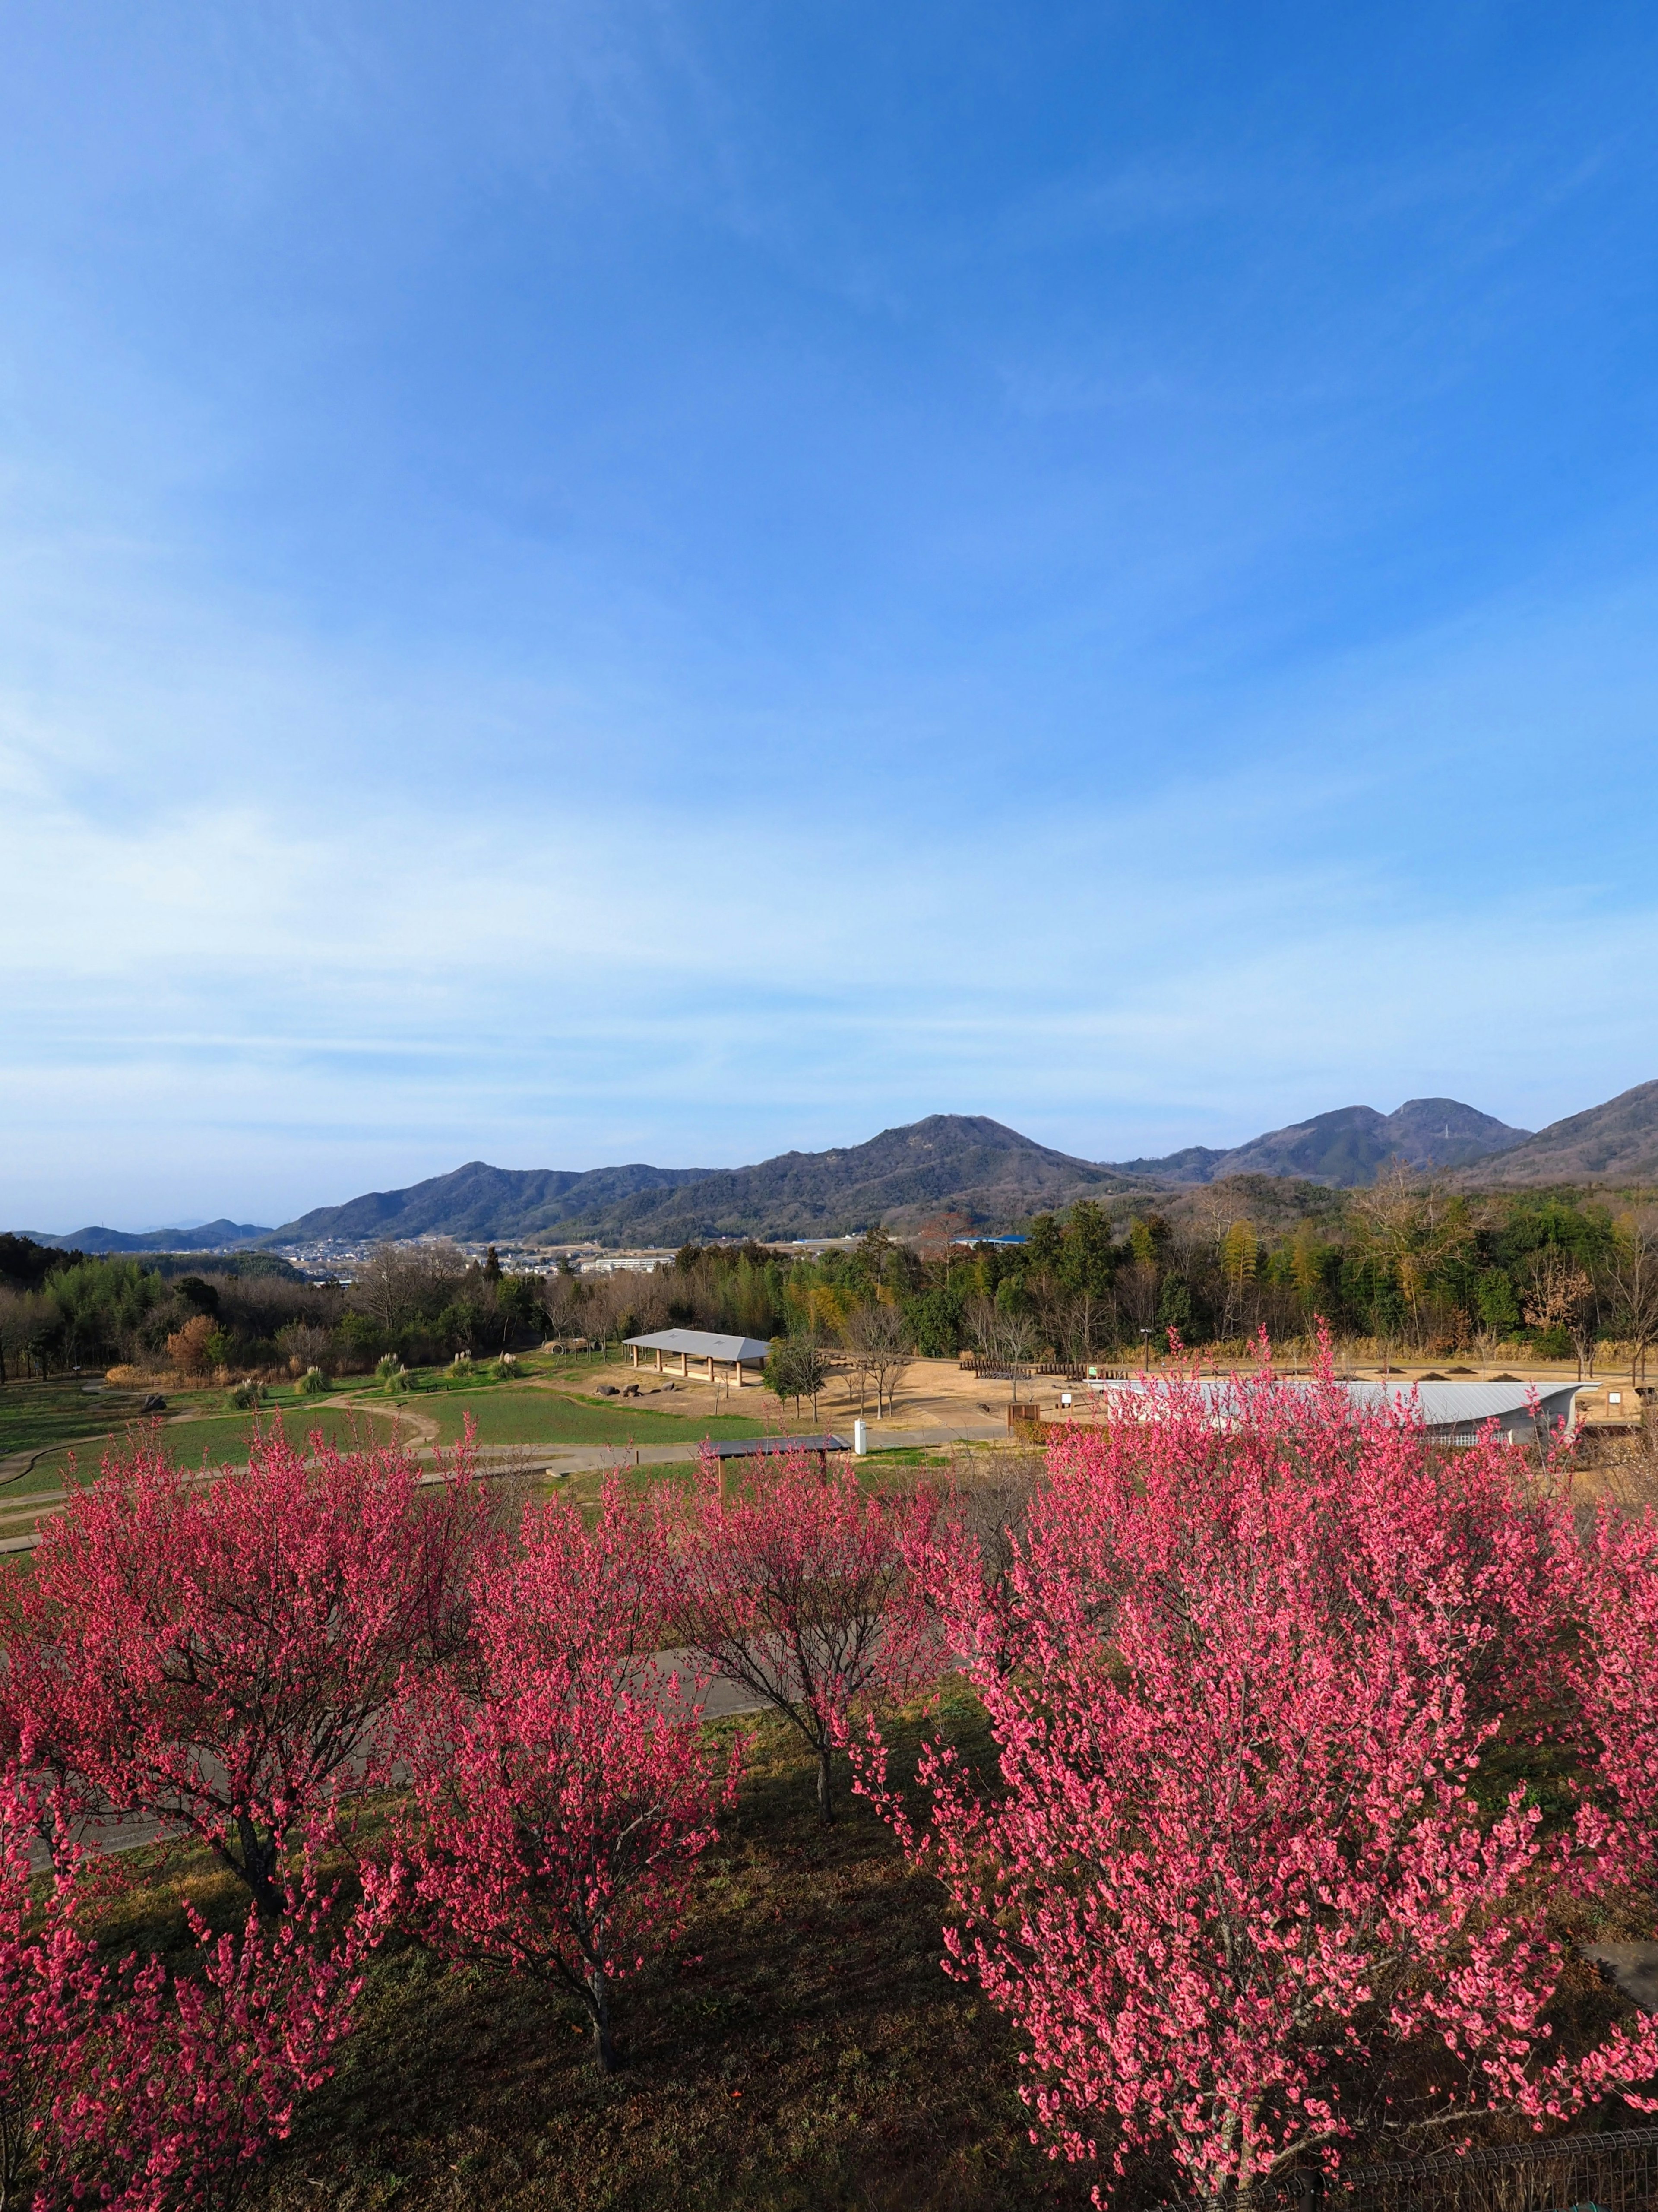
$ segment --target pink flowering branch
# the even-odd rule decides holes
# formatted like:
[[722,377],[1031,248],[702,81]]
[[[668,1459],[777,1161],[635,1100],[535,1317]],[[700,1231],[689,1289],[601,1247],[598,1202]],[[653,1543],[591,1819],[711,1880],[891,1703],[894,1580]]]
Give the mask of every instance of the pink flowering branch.
[[286,1911],[273,1934],[252,1910],[242,1934],[215,1936],[186,1904],[198,1951],[189,1972],[174,1975],[161,1958],[104,1964],[88,1928],[87,1861],[70,1847],[36,1903],[31,1897],[29,1844],[41,1814],[15,1771],[0,1787],[0,2212],[24,2203],[39,2212],[93,2201],[122,2212],[164,2212],[202,2202],[216,2185],[257,2161],[289,2131],[297,2100],[327,2078],[336,2047],[350,2029],[364,1952],[378,1931],[372,1915],[357,1914],[339,1942],[328,1934],[329,1899],[319,1892],[309,1853],[287,1885]]

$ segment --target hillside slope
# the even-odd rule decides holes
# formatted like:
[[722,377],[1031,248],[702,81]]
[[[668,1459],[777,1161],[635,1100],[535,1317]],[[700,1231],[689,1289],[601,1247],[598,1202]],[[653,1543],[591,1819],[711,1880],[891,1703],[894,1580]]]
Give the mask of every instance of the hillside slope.
[[670,1194],[642,1194],[612,1208],[592,1229],[611,1240],[673,1245],[703,1236],[746,1234],[776,1238],[841,1233],[879,1223],[898,1231],[911,1230],[946,1207],[988,1229],[1012,1225],[1040,1210],[1131,1185],[1121,1173],[1043,1146],[987,1117],[941,1115],[886,1131],[860,1146],[817,1153],[790,1152],[745,1169],[716,1171]]
[[1485,1188],[1594,1182],[1631,1183],[1658,1182],[1658,1080],[1635,1086],[1601,1104],[1557,1121],[1496,1159],[1484,1160],[1465,1170],[1460,1180]]
[[58,1249],[99,1255],[153,1253],[210,1253],[236,1250],[272,1236],[269,1226],[237,1223],[223,1218],[191,1229],[164,1229],[146,1232],[125,1232],[92,1225],[63,1237],[33,1236],[34,1242]]
[[472,1240],[522,1240],[564,1231],[566,1224],[594,1220],[637,1195],[654,1194],[701,1178],[703,1170],[662,1170],[641,1164],[586,1171],[507,1170],[477,1161],[406,1188],[370,1193],[342,1204],[314,1209],[270,1234],[268,1241],[282,1243],[325,1240],[403,1239],[428,1236],[447,1236]]

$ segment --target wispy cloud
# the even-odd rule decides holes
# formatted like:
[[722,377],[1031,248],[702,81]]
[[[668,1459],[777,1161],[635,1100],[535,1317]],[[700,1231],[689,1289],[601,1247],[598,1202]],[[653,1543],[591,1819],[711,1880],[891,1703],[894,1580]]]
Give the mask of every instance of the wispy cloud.
[[1493,68],[1424,9],[1410,32],[1439,62],[1390,96],[1331,21],[1227,64],[1227,32],[1189,53],[1165,25],[1047,32],[987,15],[745,24],[650,4],[495,16],[283,7],[111,24],[74,48],[45,12],[28,17],[0,103],[0,874],[8,929],[0,1010],[0,1216],[36,1226],[290,1212],[483,1155],[514,1163],[733,1162],[947,1109],[989,1111],[1091,1158],[1231,1139],[1337,1103],[1444,1091],[1533,1124],[1649,1075],[1657,902],[1645,848],[1658,696],[1644,245],[1655,196],[1630,55],[1586,26]]

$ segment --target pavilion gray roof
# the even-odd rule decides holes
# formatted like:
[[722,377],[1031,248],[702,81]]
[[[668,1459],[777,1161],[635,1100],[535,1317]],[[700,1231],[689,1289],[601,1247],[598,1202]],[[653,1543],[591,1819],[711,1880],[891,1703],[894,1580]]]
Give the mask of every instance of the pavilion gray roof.
[[768,1356],[769,1346],[765,1341],[738,1335],[680,1328],[673,1328],[626,1340],[630,1346],[706,1359],[711,1357],[717,1361],[763,1364]]
[[1542,1382],[1535,1384],[1461,1381],[1439,1382],[1398,1383],[1381,1381],[1347,1382],[1345,1387],[1356,1401],[1376,1407],[1388,1401],[1402,1408],[1416,1403],[1424,1425],[1430,1428],[1482,1422],[1524,1411],[1534,1393],[1541,1411],[1552,1419],[1565,1418],[1578,1385]]

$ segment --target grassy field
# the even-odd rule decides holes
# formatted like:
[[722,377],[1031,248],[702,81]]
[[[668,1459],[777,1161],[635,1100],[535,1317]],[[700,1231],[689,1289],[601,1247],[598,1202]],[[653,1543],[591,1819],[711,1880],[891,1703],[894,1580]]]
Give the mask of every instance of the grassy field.
[[481,1444],[559,1443],[581,1444],[696,1443],[706,1437],[733,1439],[764,1434],[763,1424],[754,1419],[733,1415],[699,1419],[647,1411],[630,1401],[625,1407],[572,1396],[531,1385],[511,1383],[484,1391],[411,1395],[408,1401],[419,1414],[436,1420],[441,1442],[452,1443],[460,1438],[469,1413],[477,1424],[477,1440]]
[[[188,1468],[245,1462],[249,1440],[258,1425],[248,1413],[219,1413],[179,1421],[163,1419],[155,1431],[177,1464]],[[88,1480],[98,1474],[105,1451],[123,1445],[131,1433],[149,1434],[150,1424],[134,1416],[128,1425],[45,1451],[22,1475],[0,1485],[0,1501],[61,1486],[67,1479]],[[301,1401],[281,1408],[288,1434],[297,1438],[319,1430],[330,1443],[348,1444],[358,1432],[382,1441],[392,1433],[394,1417],[388,1410],[319,1407],[314,1401]]]
[[[410,1443],[458,1443],[471,1415],[480,1445],[554,1449],[560,1446],[640,1447],[751,1438],[777,1428],[762,1412],[697,1416],[585,1395],[607,1371],[603,1361],[550,1360],[529,1362],[535,1380],[451,1382],[444,1370],[416,1371],[413,1390],[391,1397],[367,1380],[343,1385],[346,1404],[331,1407],[284,1388],[271,1392],[264,1417],[279,1411],[290,1434],[303,1437],[319,1428],[331,1443],[347,1444],[357,1427],[384,1438],[401,1430]],[[110,1387],[94,1392],[72,1377],[11,1386],[0,1391],[0,1455],[30,1454],[32,1461],[0,1481],[0,1505],[96,1475],[105,1454],[143,1423],[137,1412],[142,1393]],[[228,1389],[168,1393],[168,1413],[159,1431],[178,1463],[191,1468],[244,1462],[254,1418],[230,1409]],[[875,1486],[948,1462],[932,1452],[885,1452],[865,1465],[865,1477]],[[571,1385],[569,1392],[546,1386],[551,1375]]]
[[112,1387],[86,1388],[86,1380],[66,1377],[44,1382],[11,1382],[0,1390],[0,1458],[64,1441],[137,1416],[143,1394],[135,1390],[118,1390]]
[[[856,1800],[832,1832],[817,1824],[810,1769],[776,1727],[755,1726],[739,1807],[699,1876],[689,1924],[672,1953],[619,1992],[624,2070],[607,2080],[595,2071],[578,2011],[558,1994],[471,1968],[449,1970],[414,1946],[389,1946],[373,1964],[359,2031],[336,2078],[302,2108],[295,2134],[243,2201],[260,2212],[365,2212],[381,2206],[531,2212],[990,2212],[1087,2204],[1083,2175],[1045,2160],[1028,2142],[1012,2036],[994,2014],[941,1972],[938,1892],[907,1870],[883,1826]],[[164,1948],[184,1942],[178,1873],[151,1875],[112,1907],[105,1933],[112,1944]],[[191,1896],[227,1926],[243,1910],[228,1881],[199,1857],[181,1866]],[[971,1702],[956,1693],[956,1726],[971,1731]]]

